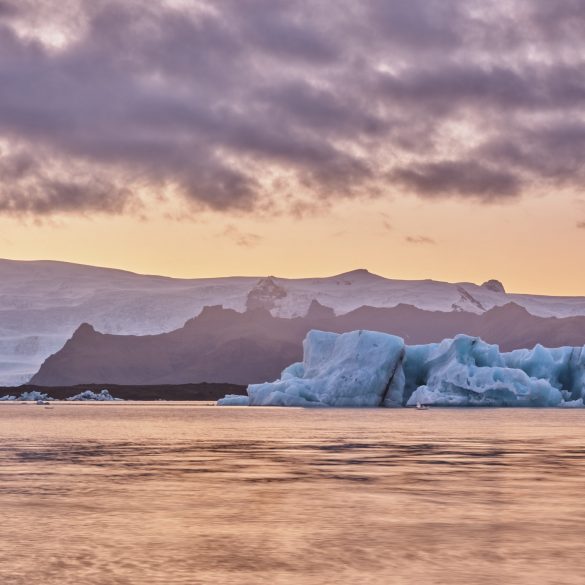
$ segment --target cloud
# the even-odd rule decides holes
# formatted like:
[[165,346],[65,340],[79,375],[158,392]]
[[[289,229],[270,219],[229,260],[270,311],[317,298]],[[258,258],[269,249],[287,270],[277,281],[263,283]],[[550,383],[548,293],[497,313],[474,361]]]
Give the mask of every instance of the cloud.
[[237,245],[243,247],[253,247],[257,245],[262,241],[262,237],[256,234],[243,232],[239,230],[235,225],[228,224],[222,233],[223,236],[227,237],[233,241]]
[[18,7],[14,4],[6,0],[0,0],[0,18],[8,18],[16,16],[18,13]]
[[385,231],[391,231],[395,228],[390,220],[390,215],[384,212],[381,212],[380,215],[381,222],[383,227]]
[[393,180],[424,197],[438,197],[448,195],[475,197],[483,201],[489,201],[516,196],[519,192],[520,186],[518,178],[511,172],[485,166],[472,161],[464,161],[453,160],[418,164],[394,170],[392,174]]
[[285,212],[293,214],[343,199],[404,195],[440,199],[448,197],[490,203],[516,200],[538,189],[583,189],[585,175],[580,155],[585,147],[585,78],[585,11],[580,0],[551,3],[508,0],[503,4],[453,0],[314,0],[223,0],[182,3],[109,0],[0,0],[0,214],[22,215],[157,213],[161,205],[228,212]]
[[405,237],[405,241],[412,244],[436,244],[435,240],[429,237],[420,235],[416,235],[418,236],[407,236]]

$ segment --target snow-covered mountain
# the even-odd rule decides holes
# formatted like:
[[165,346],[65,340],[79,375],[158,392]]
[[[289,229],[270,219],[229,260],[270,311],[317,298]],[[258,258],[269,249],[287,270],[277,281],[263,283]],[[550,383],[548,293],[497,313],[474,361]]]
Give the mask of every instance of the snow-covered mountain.
[[204,306],[219,305],[242,312],[249,308],[267,308],[274,316],[289,317],[305,315],[313,300],[333,309],[337,314],[343,314],[365,305],[375,307],[392,307],[402,303],[428,310],[482,313],[493,307],[513,302],[524,307],[533,315],[562,317],[585,315],[585,297],[554,297],[506,294],[497,281],[490,281],[481,286],[470,283],[448,283],[429,280],[411,281],[389,279],[360,270],[323,278],[289,279],[270,277],[234,277],[203,279],[176,279],[158,276],[141,275],[125,271],[50,261],[24,261],[0,260],[0,384],[17,384],[28,380],[38,369],[46,357],[60,349],[81,323],[90,323],[100,332],[136,335],[145,335],[171,331],[180,327],[189,319],[199,314]]

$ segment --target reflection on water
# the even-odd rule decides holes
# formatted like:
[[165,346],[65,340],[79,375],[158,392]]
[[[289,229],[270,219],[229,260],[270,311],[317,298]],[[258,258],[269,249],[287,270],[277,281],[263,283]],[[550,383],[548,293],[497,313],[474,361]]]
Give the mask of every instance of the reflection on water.
[[423,412],[407,410],[327,410],[224,408],[176,404],[59,404],[51,411],[34,405],[0,404],[0,581],[1,585],[234,584],[531,584],[583,584],[585,560],[585,411],[435,409]]

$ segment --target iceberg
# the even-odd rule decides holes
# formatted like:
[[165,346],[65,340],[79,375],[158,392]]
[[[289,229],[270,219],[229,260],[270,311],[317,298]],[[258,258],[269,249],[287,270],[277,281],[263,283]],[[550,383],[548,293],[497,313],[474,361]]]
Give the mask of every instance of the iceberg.
[[54,400],[53,398],[44,393],[35,390],[22,392],[20,396],[16,399],[19,401],[32,401],[36,402],[40,401],[45,402]]
[[573,401],[581,399],[584,395],[585,383],[585,347],[564,347],[549,349],[537,344],[532,350],[524,349],[502,354],[507,367],[520,369],[533,378],[548,380],[555,388],[562,390],[564,401]]
[[340,334],[312,330],[307,335],[303,343],[304,357],[302,362],[293,364],[284,370],[279,381],[248,386],[249,405],[254,406],[272,405],[285,406],[347,406],[376,407],[393,400],[395,394],[394,379],[404,355],[404,342],[402,338],[382,333],[363,330]]
[[[439,344],[424,346],[412,346],[413,354],[416,358],[411,366],[414,377],[408,388],[415,389],[407,399],[406,406],[421,404],[468,406],[556,406],[564,400],[560,388],[555,386],[550,370],[545,368],[530,375],[530,369],[527,365],[536,362],[530,358],[525,361],[510,359],[509,354],[501,354],[497,345],[490,345],[477,338],[464,335],[459,335],[453,339],[445,340]],[[408,347],[405,360],[408,364],[410,351]],[[517,366],[508,365],[507,358]],[[519,366],[526,366],[526,371]]]
[[303,360],[284,369],[278,381],[248,385],[247,396],[229,395],[217,402],[220,406],[243,406],[398,407],[419,405],[454,406],[582,407],[585,396],[585,348],[576,347],[546,348],[538,345],[533,348],[502,353],[497,345],[489,344],[476,337],[461,335],[432,344],[407,346],[402,338],[388,334],[363,330],[340,334],[311,330],[303,341]]
[[[7,395],[0,397],[0,401],[21,401],[26,402],[30,401],[39,404],[45,404],[55,399],[36,390],[22,392],[18,397],[10,395]],[[88,390],[66,399],[68,401],[119,401],[123,399],[112,397],[107,388],[98,393]],[[248,397],[240,397],[244,399]]]
[[90,390],[87,390],[76,395],[67,398],[66,401],[119,401],[123,399],[113,398],[107,389],[103,389],[98,394]]
[[217,404],[221,406],[249,406],[250,400],[248,396],[240,395],[226,395],[224,398],[217,401]]

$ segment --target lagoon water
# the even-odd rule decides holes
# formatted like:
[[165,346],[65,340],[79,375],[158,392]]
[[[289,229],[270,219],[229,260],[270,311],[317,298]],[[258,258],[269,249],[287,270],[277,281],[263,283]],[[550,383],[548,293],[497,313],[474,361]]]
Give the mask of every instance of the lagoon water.
[[471,409],[434,409],[430,410],[225,408],[189,403],[121,403],[115,404],[57,404],[51,410],[38,405],[0,404],[0,584],[9,585],[339,584],[438,584],[557,585],[585,583],[585,410]]

